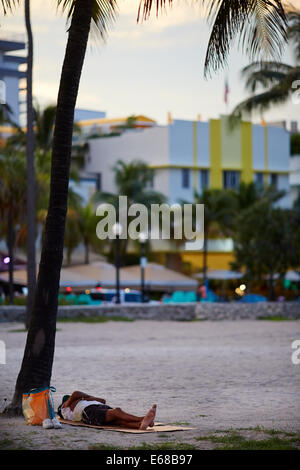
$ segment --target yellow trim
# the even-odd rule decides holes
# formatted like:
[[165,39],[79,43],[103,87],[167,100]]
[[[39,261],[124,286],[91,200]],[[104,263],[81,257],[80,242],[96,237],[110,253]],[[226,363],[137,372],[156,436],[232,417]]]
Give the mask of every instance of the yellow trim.
[[195,120],[193,123],[193,162],[194,166],[193,171],[193,187],[194,191],[197,191],[197,185],[198,187],[197,180],[198,173],[197,170],[197,123]]
[[264,175],[264,181],[265,185],[268,185],[268,145],[268,127],[265,126],[264,129],[264,164],[265,168]]
[[[115,118],[98,118],[86,120],[77,121],[78,126],[87,126],[95,124],[100,124],[121,123],[125,123],[127,120],[129,116],[125,117]],[[157,122],[153,120],[144,116],[140,115],[141,116],[135,116],[137,122],[141,122],[153,123]]]
[[16,133],[17,131],[17,129],[13,127],[7,126],[0,126],[0,132],[3,133]]
[[253,182],[253,178],[252,147],[252,124],[248,122],[241,122],[241,161],[242,167],[241,178],[243,182],[248,183]]
[[213,119],[214,120],[210,120],[210,187],[214,189],[222,189],[222,171],[221,164],[222,146],[221,139],[222,141],[221,128],[221,121]]
[[[231,263],[235,260],[233,252],[207,252],[207,263],[208,269],[226,269],[231,270]],[[203,252],[181,252],[181,257],[183,262],[190,263],[191,267],[194,272],[198,271],[203,268]]]

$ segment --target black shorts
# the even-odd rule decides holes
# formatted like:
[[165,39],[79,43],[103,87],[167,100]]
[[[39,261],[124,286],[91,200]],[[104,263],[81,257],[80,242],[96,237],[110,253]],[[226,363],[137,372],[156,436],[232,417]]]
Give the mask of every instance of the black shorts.
[[106,416],[107,410],[112,409],[111,406],[99,404],[101,405],[97,405],[93,404],[95,405],[90,405],[84,408],[83,412],[82,413],[82,421],[86,424],[100,426],[105,424],[106,422]]

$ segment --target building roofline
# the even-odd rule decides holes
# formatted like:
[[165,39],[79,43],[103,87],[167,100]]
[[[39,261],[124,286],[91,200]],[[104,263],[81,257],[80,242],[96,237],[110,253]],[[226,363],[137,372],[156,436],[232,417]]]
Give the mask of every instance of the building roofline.
[[[126,123],[127,120],[129,116],[125,117],[113,118],[99,118],[84,120],[80,120],[76,122],[81,126],[87,126],[95,124],[103,124]],[[136,120],[137,123],[142,122],[155,123],[157,122],[145,116],[139,115],[140,116],[135,116]]]

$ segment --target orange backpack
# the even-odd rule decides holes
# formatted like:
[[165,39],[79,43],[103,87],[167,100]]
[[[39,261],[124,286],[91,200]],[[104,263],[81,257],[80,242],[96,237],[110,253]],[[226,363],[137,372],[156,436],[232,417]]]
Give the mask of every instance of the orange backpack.
[[48,418],[52,419],[55,418],[55,414],[53,400],[51,392],[55,392],[57,390],[53,387],[45,387],[47,388],[33,389],[28,393],[24,393],[22,399],[22,404],[23,414],[28,425],[42,425],[43,421]]

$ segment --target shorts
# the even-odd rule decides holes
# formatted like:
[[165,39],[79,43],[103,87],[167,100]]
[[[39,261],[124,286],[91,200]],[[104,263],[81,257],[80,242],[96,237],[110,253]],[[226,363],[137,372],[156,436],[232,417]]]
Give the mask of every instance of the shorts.
[[106,422],[106,416],[107,410],[112,409],[110,406],[102,404],[98,405],[90,405],[85,408],[82,412],[82,421],[86,424],[100,426],[105,424]]

